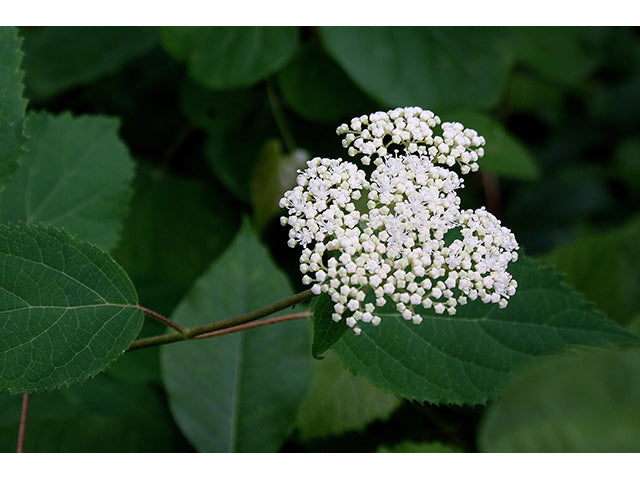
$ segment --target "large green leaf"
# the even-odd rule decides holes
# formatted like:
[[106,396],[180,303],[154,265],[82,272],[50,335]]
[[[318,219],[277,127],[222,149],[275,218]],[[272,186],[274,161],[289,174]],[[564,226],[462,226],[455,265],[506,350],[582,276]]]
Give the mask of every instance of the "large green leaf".
[[[87,452],[103,453],[108,452],[171,452],[187,446],[177,444],[175,428],[161,392],[149,386],[121,383],[101,375],[81,385],[75,385],[65,389],[31,396],[25,442],[25,451],[30,453]],[[15,452],[20,412],[21,397],[2,394],[0,398],[0,452]]]
[[466,112],[454,112],[450,113],[440,112],[443,121],[455,121],[463,123],[465,127],[474,129],[486,139],[485,154],[479,162],[481,171],[488,171],[503,177],[525,180],[534,180],[539,178],[540,170],[533,157],[526,147],[513,136],[496,120],[485,114]]
[[27,88],[30,98],[43,99],[60,93],[68,89],[90,82],[115,71],[128,62],[152,48],[157,42],[157,33],[154,27],[61,27],[57,26],[25,30],[25,39],[24,43],[26,79]]
[[628,323],[634,313],[640,312],[640,234],[640,219],[636,219],[622,228],[605,233],[584,235],[571,244],[560,246],[545,256],[544,260],[566,275],[566,281],[584,294],[587,299],[593,302],[613,319],[624,325]]
[[[576,166],[559,166],[563,163],[560,158],[553,158],[554,166],[546,170],[543,181],[521,184],[512,190],[508,201],[503,204],[503,220],[517,233],[520,243],[527,246],[530,251],[541,252],[549,251],[558,244],[565,242],[576,234],[576,227],[589,218],[604,218],[612,212],[611,207],[615,208],[615,200],[612,190],[608,187],[607,170],[604,165],[581,163]],[[564,157],[567,153],[561,152],[559,156]]]
[[436,111],[441,108],[464,107],[491,107],[497,102],[506,80],[508,65],[508,59],[499,43],[499,31],[484,28],[436,27],[322,27],[320,33],[323,43],[329,53],[361,88],[386,105],[395,106],[416,105]]
[[0,195],[0,220],[5,223],[22,221],[28,223],[42,222],[62,227],[81,238],[92,242],[105,249],[111,249],[117,241],[131,192],[130,184],[134,167],[125,145],[117,136],[118,122],[114,119],[98,116],[73,117],[67,113],[58,116],[47,114],[29,114],[26,129],[29,138],[26,144],[28,151],[23,157],[21,165],[14,175],[14,179]]
[[226,123],[215,129],[209,131],[203,148],[207,161],[213,172],[223,185],[228,189],[238,198],[251,205],[252,193],[251,186],[255,171],[266,143],[278,135],[272,113],[267,105],[265,95],[262,102],[258,102],[241,118],[235,118],[236,123]]
[[394,396],[380,391],[363,378],[357,377],[345,370],[335,353],[328,351],[324,360],[313,362],[312,381],[304,401],[300,407],[297,424],[302,440],[337,435],[354,430],[361,430],[374,420],[386,420],[402,401]]
[[576,84],[584,81],[597,65],[599,56],[594,55],[595,45],[590,35],[589,29],[572,27],[521,27],[509,30],[513,52],[517,59],[542,77],[563,84]]
[[[538,118],[553,129],[564,120],[566,105],[565,92],[554,83],[541,81],[533,72],[525,70],[515,70],[511,75],[505,95],[504,103],[509,106],[511,119],[519,115],[530,115]],[[537,137],[540,132],[533,128],[529,133]]]
[[17,35],[16,29],[11,27],[0,27],[0,191],[19,164],[19,159],[23,152],[22,147],[26,139],[24,132],[24,120],[27,101],[22,97],[23,89],[22,79],[24,73],[19,69],[22,56],[20,48],[20,40]]
[[[310,378],[309,333],[307,323],[300,319],[207,340],[190,341],[161,347],[161,366],[173,416],[185,435],[200,452],[261,452],[278,451],[293,427],[298,406],[302,400]],[[227,251],[197,282],[171,317],[182,325],[193,326],[227,318],[251,311],[291,295],[292,291],[285,276],[276,266],[245,223],[237,238]]]
[[593,310],[583,297],[561,282],[557,274],[522,254],[520,258],[509,270],[518,282],[518,290],[506,309],[476,301],[459,308],[455,316],[438,315],[421,310],[423,321],[418,327],[402,319],[393,306],[384,306],[378,314],[383,318],[379,326],[364,328],[361,336],[345,335],[334,347],[344,364],[352,371],[367,378],[380,389],[410,399],[434,403],[481,404],[494,397],[511,372],[538,356],[557,352],[560,348],[571,345],[602,345],[638,342],[638,338],[609,320],[602,314]]
[[112,255],[127,271],[136,286],[142,304],[166,315],[170,313],[188,290],[193,282],[207,269],[211,262],[225,250],[234,237],[240,225],[240,216],[237,206],[228,198],[229,194],[221,188],[198,181],[177,176],[140,164],[137,171],[130,211],[124,222],[122,237]]
[[213,132],[223,129],[227,129],[231,125],[240,126],[264,98],[264,94],[260,89],[250,88],[245,88],[221,91],[209,89],[187,78],[182,84],[180,90],[180,106],[183,113],[193,125],[208,132]]
[[489,452],[640,452],[640,348],[626,350],[579,352],[558,356],[536,364],[514,377],[502,392],[500,400],[488,409],[480,426],[479,441],[481,450]]
[[239,88],[257,83],[284,66],[293,55],[298,45],[298,33],[296,27],[266,27],[262,26],[244,27],[163,27],[160,31],[164,47],[177,59],[186,62],[190,76],[204,86],[215,89]]
[[[230,195],[223,189],[194,180],[180,177],[140,164],[137,169],[133,195],[129,214],[125,220],[122,236],[112,256],[124,267],[136,286],[141,304],[165,315],[169,315],[194,282],[223,251],[233,239],[239,227],[240,215],[237,208],[229,199]],[[159,349],[143,349],[129,353],[109,369],[108,373],[119,378],[155,380],[160,384]],[[153,336],[162,333],[164,326],[157,322],[145,322],[140,336]]]
[[137,304],[136,292],[127,275],[108,254],[89,243],[81,241],[51,226],[20,224],[0,227],[0,391],[27,392],[47,390],[85,380],[101,371],[118,358],[135,338],[142,325],[142,313],[132,306]]
[[298,114],[309,121],[341,123],[348,119],[376,109],[376,103],[369,98],[357,87],[353,83],[341,68],[326,54],[318,43],[314,41],[306,44],[295,57],[278,75],[277,80],[282,94],[288,105]]

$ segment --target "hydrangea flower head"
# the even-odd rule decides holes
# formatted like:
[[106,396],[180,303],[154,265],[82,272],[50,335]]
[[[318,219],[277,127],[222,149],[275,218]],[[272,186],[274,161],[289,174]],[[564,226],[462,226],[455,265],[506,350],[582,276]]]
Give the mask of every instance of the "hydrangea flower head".
[[[423,320],[418,308],[431,309],[438,314],[455,314],[457,306],[477,299],[504,307],[517,288],[517,283],[507,271],[508,263],[517,260],[518,245],[513,234],[485,209],[463,210],[457,191],[463,187],[463,179],[449,167],[458,163],[462,173],[476,169],[484,139],[460,124],[443,124],[443,136],[434,136],[432,128],[440,125],[440,119],[430,112],[417,108],[406,108],[385,112],[379,112],[352,120],[350,132],[346,124],[338,128],[338,134],[348,134],[343,143],[355,157],[354,148],[365,155],[361,158],[366,165],[373,157],[375,169],[368,175],[353,162],[340,159],[313,158],[297,178],[297,186],[284,194],[279,205],[288,211],[281,219],[282,225],[289,225],[289,247],[301,246],[300,267],[305,282],[315,294],[327,293],[334,303],[333,321],[344,321],[358,335],[361,331],[360,322],[378,325],[381,320],[375,310],[390,301],[403,318],[416,324]],[[365,137],[386,138],[403,148],[390,154],[384,146],[372,152],[366,143],[356,141]],[[440,145],[455,145],[452,150],[440,149]],[[465,151],[474,161],[466,161]]]
[[435,163],[453,167],[457,162],[463,175],[478,170],[477,162],[484,154],[485,139],[472,129],[466,128],[459,122],[442,122],[433,112],[417,107],[406,107],[382,112],[377,112],[352,119],[350,123],[339,126],[336,131],[338,135],[345,135],[341,145],[348,149],[349,156],[362,155],[361,160],[364,165],[388,155],[392,146],[401,147],[408,153],[427,155]]

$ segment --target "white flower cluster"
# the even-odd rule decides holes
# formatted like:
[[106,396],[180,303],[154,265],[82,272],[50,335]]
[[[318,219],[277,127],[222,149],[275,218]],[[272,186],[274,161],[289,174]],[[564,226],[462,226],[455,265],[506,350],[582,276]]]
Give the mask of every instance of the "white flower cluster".
[[361,161],[364,165],[388,155],[391,145],[403,146],[408,153],[429,156],[434,163],[445,165],[449,167],[459,164],[462,174],[478,171],[477,162],[484,154],[485,139],[472,129],[466,128],[459,122],[441,122],[440,118],[430,111],[417,107],[406,107],[382,112],[377,112],[352,119],[350,124],[343,124],[336,129],[337,135],[346,135],[341,144],[348,149],[348,154],[353,157],[362,153]]
[[[452,170],[435,164],[442,162],[427,151],[407,147],[407,152],[390,154],[380,150],[376,152],[375,168],[369,176],[354,163],[340,159],[315,158],[307,162],[307,168],[299,173],[296,187],[285,193],[279,204],[289,215],[281,217],[281,224],[290,226],[289,246],[301,245],[300,268],[305,282],[315,294],[327,293],[334,303],[333,321],[343,320],[357,334],[361,333],[360,322],[376,325],[382,320],[375,310],[391,301],[403,318],[418,325],[422,320],[419,308],[432,309],[437,313],[455,314],[457,306],[476,299],[504,307],[517,288],[517,283],[506,270],[509,263],[517,259],[518,245],[514,236],[497,218],[483,208],[476,210],[462,210],[456,190],[463,187],[463,179]],[[396,128],[408,133],[415,117],[429,127],[440,123],[430,111],[406,108],[366,118],[373,136],[380,138],[372,125],[392,121]],[[433,132],[416,122],[407,140],[412,146],[430,136]],[[460,124],[446,124],[471,142],[466,148],[479,138],[475,132],[467,134]],[[457,145],[464,143],[451,132],[442,136]],[[391,128],[390,135],[401,134]],[[396,123],[402,114],[405,122]]]

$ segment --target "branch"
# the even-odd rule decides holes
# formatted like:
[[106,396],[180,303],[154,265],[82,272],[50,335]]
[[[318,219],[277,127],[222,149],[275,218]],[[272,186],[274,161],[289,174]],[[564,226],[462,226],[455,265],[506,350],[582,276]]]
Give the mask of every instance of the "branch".
[[193,339],[202,339],[215,337],[250,329],[296,319],[309,317],[312,313],[308,311],[291,314],[259,320],[228,328],[208,333],[206,333],[193,337]]
[[[130,346],[127,352],[149,347],[173,343],[189,339],[204,338],[208,338],[216,335],[206,335],[215,332],[227,330],[240,325],[248,324],[299,303],[305,302],[314,296],[313,292],[309,289],[287,298],[252,312],[220,321],[191,328],[184,329],[180,332],[172,333],[140,339],[133,342]],[[281,319],[284,317],[278,317],[282,321],[299,318],[301,314],[292,314],[295,316],[288,315],[286,319]],[[252,328],[263,325],[258,324],[248,328]],[[264,324],[270,324],[266,320]],[[226,333],[232,333],[231,330]]]
[[154,319],[175,330],[182,335],[185,336],[186,332],[185,328],[181,326],[160,314],[145,307],[138,305],[133,306],[142,311],[146,315]]

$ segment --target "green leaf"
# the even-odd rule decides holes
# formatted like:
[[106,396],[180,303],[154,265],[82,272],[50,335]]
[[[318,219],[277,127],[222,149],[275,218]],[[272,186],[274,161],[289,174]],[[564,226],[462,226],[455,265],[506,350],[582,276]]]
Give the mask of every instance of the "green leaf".
[[229,194],[215,185],[209,186],[201,182],[176,176],[141,164],[138,168],[130,211],[124,222],[122,238],[113,253],[114,258],[124,267],[134,282],[143,305],[166,315],[170,313],[189,289],[192,284],[227,247],[234,237],[240,225],[240,216],[237,206],[228,198]]
[[490,107],[496,104],[505,85],[508,68],[508,60],[499,42],[498,30],[484,28],[416,27],[322,27],[320,31],[321,38],[326,49],[357,85],[384,104],[391,106],[403,106],[416,105],[436,111],[441,108],[470,107]]
[[152,48],[158,41],[156,29],[152,27],[48,27],[33,29],[26,29],[24,42],[26,79],[27,88],[30,98],[42,100],[78,86],[88,83],[117,70],[130,61]]
[[538,363],[515,376],[502,391],[500,400],[487,410],[480,427],[479,444],[483,452],[638,452],[640,448],[640,384],[640,348],[627,350],[585,352],[557,356]]
[[519,27],[510,30],[511,36],[511,47],[517,60],[521,62],[544,78],[563,84],[576,84],[584,82],[597,65],[598,59],[594,54],[595,46],[590,37],[588,29],[572,27],[531,27],[527,28]]
[[[541,81],[532,72],[518,70],[511,73],[504,104],[508,106],[511,113],[511,118],[519,114],[535,116],[553,128],[558,128],[563,121],[566,114],[566,103],[565,92],[554,83]],[[532,132],[533,135],[539,135],[539,132]]]
[[458,449],[440,442],[421,442],[405,441],[391,447],[381,447],[378,449],[378,453],[463,453]]
[[509,200],[504,206],[504,220],[518,235],[519,242],[531,251],[546,252],[575,235],[576,226],[587,218],[606,218],[616,207],[612,189],[608,186],[607,169],[604,165],[596,165],[580,163],[578,167],[568,166],[555,166],[545,172],[544,181],[520,184],[512,191]]
[[[173,416],[187,438],[200,452],[273,452],[279,449],[293,428],[297,409],[304,396],[310,378],[309,333],[306,321],[294,320],[212,339],[179,343],[161,347],[161,366]],[[272,261],[264,247],[259,244],[246,221],[243,228],[227,251],[196,283],[170,318],[182,325],[193,326],[231,317],[257,309],[293,294],[285,276]]]
[[209,131],[204,144],[204,151],[207,162],[220,182],[239,199],[251,204],[252,198],[251,185],[255,170],[260,158],[263,147],[270,140],[278,135],[272,113],[265,102],[256,104],[239,122],[231,124],[229,123],[214,130]]
[[331,317],[334,312],[333,303],[328,294],[323,294],[313,298],[310,309],[313,313],[313,331],[312,354],[315,359],[321,360],[324,358],[322,354],[332,347],[350,328],[343,321],[335,323]]
[[521,254],[519,260],[508,269],[518,282],[518,290],[506,309],[475,301],[459,308],[455,316],[439,315],[422,310],[423,322],[417,326],[403,320],[390,303],[375,313],[383,318],[379,326],[366,325],[360,336],[345,335],[334,347],[346,367],[357,375],[362,375],[382,390],[409,399],[439,404],[482,404],[493,397],[510,374],[536,357],[556,352],[563,347],[574,345],[599,346],[637,342],[638,338],[609,320],[602,314],[593,310],[581,295],[562,283],[552,270]]
[[567,277],[565,281],[584,294],[586,299],[593,302],[613,319],[625,326],[634,313],[640,312],[640,253],[640,217],[621,228],[607,233],[584,235],[573,243],[558,247],[544,257],[545,262],[554,266]]
[[374,111],[377,107],[374,101],[369,98],[356,86],[352,82],[342,69],[326,54],[317,42],[310,42],[301,49],[293,60],[278,74],[277,81],[283,96],[287,103],[298,115],[310,121],[323,122],[335,122],[336,126],[350,118],[361,115],[366,112]]
[[[130,452],[134,453],[151,452],[170,452],[186,448],[175,441],[175,430],[161,392],[149,386],[120,383],[101,375],[81,385],[75,385],[65,389],[31,396],[24,450],[29,453]],[[2,394],[0,398],[0,452],[15,452],[20,412],[21,397]]]
[[386,420],[400,404],[401,400],[394,396],[382,392],[373,386],[365,379],[356,376],[345,370],[335,353],[329,351],[322,362],[313,362],[312,381],[304,401],[299,409],[297,424],[303,441],[310,439],[342,434],[349,431],[361,430],[374,420]]
[[[129,215],[125,219],[122,236],[112,256],[123,266],[135,284],[142,305],[168,316],[187,292],[193,283],[228,246],[236,234],[240,224],[240,214],[227,192],[219,186],[180,177],[140,164],[137,171]],[[131,352],[109,369],[108,374],[129,380],[143,378],[161,383],[159,360],[159,350],[150,348]],[[140,336],[147,337],[162,334],[165,327],[158,322],[145,322]]]
[[91,244],[72,237],[66,233],[49,225],[0,225],[0,392],[32,392],[52,389],[77,382],[81,382],[103,370],[123,353],[135,338],[142,325],[142,313],[133,307],[137,302],[136,292],[125,272],[103,251]]
[[260,90],[249,88],[217,91],[206,88],[188,79],[183,82],[180,91],[180,103],[181,109],[193,125],[208,132],[214,132],[221,129],[226,129],[230,125],[240,126],[252,112],[262,99]]
[[126,147],[117,136],[118,122],[113,119],[97,116],[74,117],[67,113],[58,116],[47,114],[29,114],[25,128],[29,137],[26,145],[28,152],[24,155],[20,168],[15,172],[13,180],[0,195],[0,221],[33,223],[42,222],[64,228],[70,232],[107,250],[113,247],[117,241],[131,192],[130,185],[133,175],[133,163],[130,159]]
[[300,149],[288,154],[282,153],[282,144],[277,140],[271,140],[264,145],[258,162],[254,170],[251,185],[251,195],[253,212],[257,228],[261,230],[273,217],[282,212],[279,206],[279,201],[285,192],[295,186],[299,168],[304,168],[309,157],[308,153]]
[[481,171],[487,171],[503,177],[525,180],[536,180],[540,178],[540,170],[532,155],[522,143],[509,133],[505,129],[500,123],[488,115],[468,112],[441,113],[443,121],[454,121],[461,122],[465,127],[473,129],[486,138],[485,155],[479,162]]
[[20,48],[20,40],[14,27],[0,27],[0,192],[18,166],[20,157],[24,153],[23,146],[26,139],[24,132],[24,121],[27,102],[23,97],[23,71],[19,69],[22,56]]
[[298,33],[296,27],[266,27],[262,26],[244,27],[230,27],[164,27],[160,29],[161,39],[165,49],[177,59],[186,63],[189,74],[192,78],[208,88],[217,89],[237,88],[252,85],[264,79],[284,66],[294,54],[298,44]]

